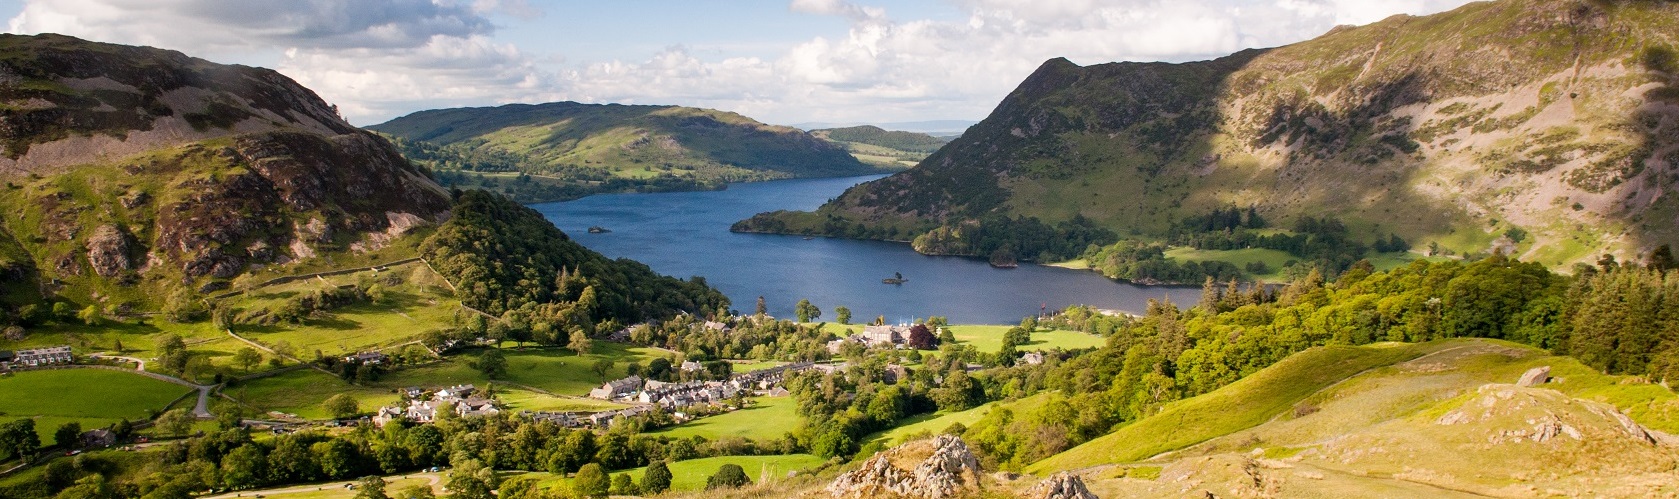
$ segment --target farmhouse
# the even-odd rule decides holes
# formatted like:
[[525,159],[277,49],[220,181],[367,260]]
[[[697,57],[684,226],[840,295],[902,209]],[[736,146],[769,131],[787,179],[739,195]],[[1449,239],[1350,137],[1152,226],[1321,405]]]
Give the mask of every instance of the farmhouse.
[[372,365],[377,365],[385,363],[388,359],[388,355],[378,352],[364,352],[346,356],[343,360],[348,363]]
[[1043,353],[1035,351],[1024,353],[1021,358],[1022,362],[1028,365],[1040,365],[1044,363],[1045,358]]
[[702,364],[696,361],[683,361],[680,365],[680,370],[683,372],[698,372],[704,370],[704,368]]
[[467,398],[476,392],[476,387],[470,383],[448,387],[440,390],[434,395],[433,400],[440,402],[447,402]]
[[637,376],[629,376],[629,377],[617,380],[610,381],[604,384],[599,388],[595,389],[590,392],[589,397],[604,400],[611,400],[630,395],[641,388],[643,381],[641,377]]
[[80,440],[82,445],[87,448],[101,448],[108,447],[116,443],[116,435],[112,432],[106,429],[101,428],[85,432],[80,435]]
[[9,362],[0,357],[0,362],[9,367],[33,367],[63,364],[69,364],[75,361],[69,345],[31,349],[16,350]]
[[455,413],[459,416],[463,417],[482,416],[492,416],[500,413],[493,400],[478,397],[475,397],[461,401],[455,405]]

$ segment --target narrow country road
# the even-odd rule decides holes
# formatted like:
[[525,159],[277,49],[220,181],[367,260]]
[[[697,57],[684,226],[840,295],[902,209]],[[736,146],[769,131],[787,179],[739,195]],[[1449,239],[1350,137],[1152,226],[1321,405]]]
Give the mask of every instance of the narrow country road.
[[194,388],[199,392],[193,412],[194,416],[199,419],[213,419],[214,415],[208,410],[208,400],[212,390],[218,385],[201,385],[176,377],[144,370],[145,361],[134,357],[94,354],[89,358],[98,359],[114,359],[136,363],[137,367],[134,372],[141,375],[164,381]]

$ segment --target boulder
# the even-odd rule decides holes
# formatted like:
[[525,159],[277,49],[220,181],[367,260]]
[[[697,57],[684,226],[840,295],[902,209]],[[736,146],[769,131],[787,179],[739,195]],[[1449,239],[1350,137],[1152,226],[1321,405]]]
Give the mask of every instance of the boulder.
[[86,243],[88,260],[95,273],[102,277],[114,277],[122,272],[133,268],[132,262],[129,256],[132,250],[132,238],[119,227],[107,224],[99,227],[89,236]]
[[980,469],[978,462],[962,439],[950,435],[941,435],[932,439],[912,442],[872,456],[857,469],[839,476],[824,491],[834,498],[855,498],[896,497],[942,499],[967,495],[978,490]]
[[1064,472],[1056,474],[1033,486],[1026,492],[1025,497],[1029,499],[1097,499],[1097,496],[1090,492],[1082,479],[1077,475]]
[[1527,370],[1519,379],[1516,384],[1522,387],[1530,387],[1545,383],[1549,380],[1550,366],[1542,366]]

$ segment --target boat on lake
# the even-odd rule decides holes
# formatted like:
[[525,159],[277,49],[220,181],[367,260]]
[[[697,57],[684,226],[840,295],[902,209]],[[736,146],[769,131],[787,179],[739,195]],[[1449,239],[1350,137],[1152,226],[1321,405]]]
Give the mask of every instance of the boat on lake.
[[598,234],[603,233],[607,233],[611,232],[610,230],[605,228],[601,226],[592,226],[587,229],[587,233]]

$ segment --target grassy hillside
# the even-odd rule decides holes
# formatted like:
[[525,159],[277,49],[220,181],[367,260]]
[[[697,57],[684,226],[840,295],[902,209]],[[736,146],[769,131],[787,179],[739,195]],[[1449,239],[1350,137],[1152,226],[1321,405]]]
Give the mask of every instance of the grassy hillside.
[[[685,190],[720,187],[727,182],[807,177],[847,176],[899,170],[903,166],[871,167],[848,155],[844,148],[792,128],[767,125],[734,113],[673,106],[600,105],[561,102],[536,105],[514,104],[491,108],[465,108],[422,111],[368,128],[398,138],[408,156],[442,173],[445,182],[460,185],[486,185],[516,194],[521,201],[569,199],[596,192]],[[527,173],[518,183],[501,182],[483,173]]]
[[[1031,466],[1034,473],[1079,469],[1100,495],[1160,494],[1175,477],[1191,474],[1202,478],[1195,486],[1222,495],[1256,488],[1290,496],[1306,490],[1313,496],[1367,496],[1439,488],[1448,493],[1501,494],[1552,488],[1618,496],[1672,493],[1674,450],[1633,435],[1612,414],[1621,410],[1644,427],[1671,432],[1679,422],[1679,397],[1668,389],[1633,378],[1604,375],[1565,357],[1556,357],[1530,347],[1494,340],[1448,340],[1424,344],[1323,348],[1304,352],[1218,391],[1169,405],[1154,415]],[[1533,388],[1508,386],[1528,368],[1550,366],[1552,382]],[[1551,420],[1558,421],[1555,436],[1537,437]]]
[[1251,207],[1281,227],[1302,216],[1339,216],[1363,244],[1396,233],[1419,248],[1437,245],[1439,253],[1476,254],[1497,247],[1556,268],[1594,260],[1603,253],[1640,259],[1659,244],[1679,242],[1679,203],[1666,193],[1679,177],[1675,51],[1679,40],[1668,27],[1679,21],[1679,7],[1670,2],[1502,1],[1475,3],[1427,17],[1396,16],[1367,26],[1338,28],[1311,41],[1191,63],[1116,63],[1079,67],[1063,59],[1049,60],[1000,103],[988,118],[911,170],[853,188],[814,214],[783,213],[756,225],[760,230],[797,232],[803,228],[852,237],[907,239],[939,227],[970,232],[1008,217],[1032,217],[1049,224],[1083,217],[1117,234],[1157,240],[1169,237],[1178,223],[1223,207]]

